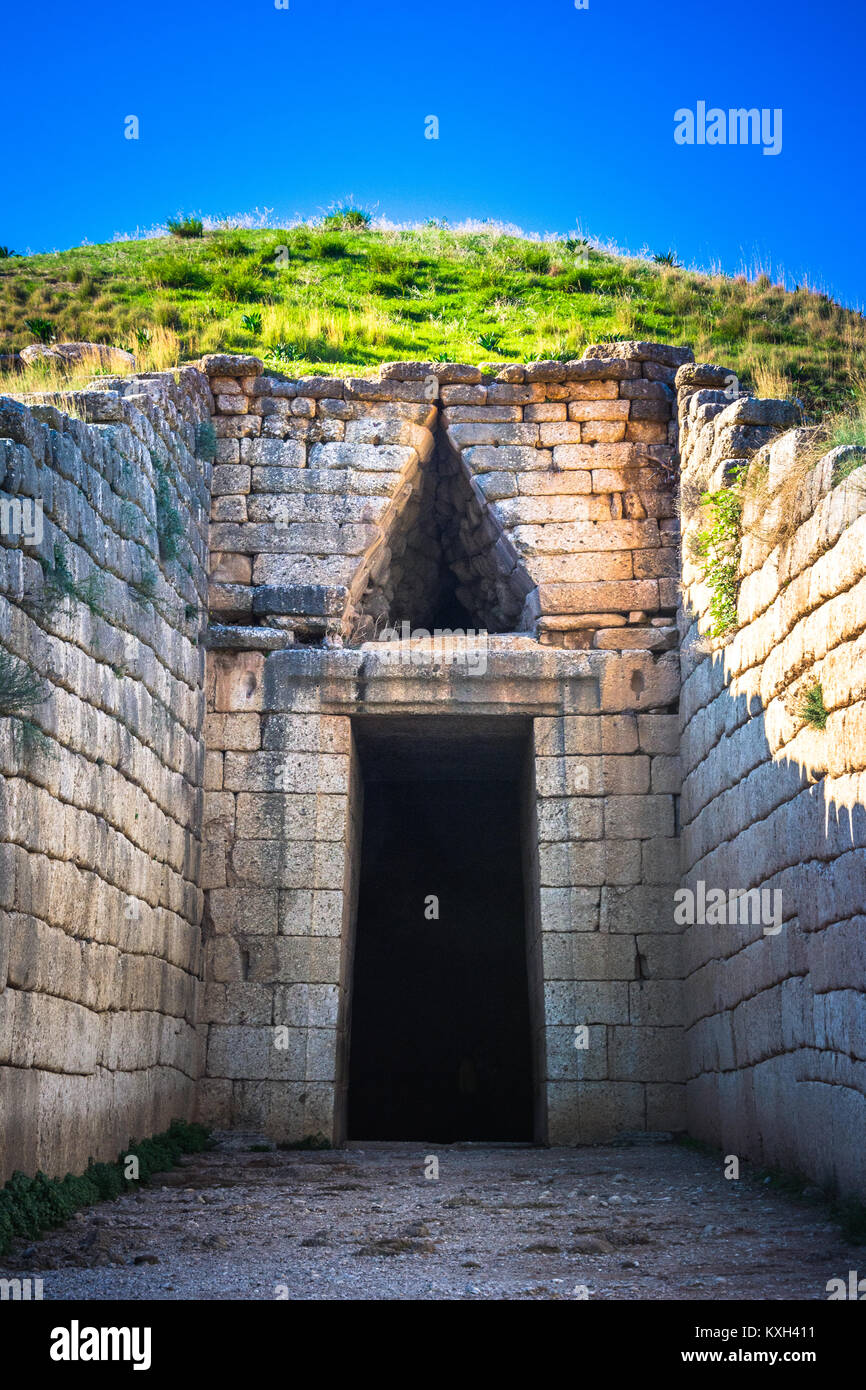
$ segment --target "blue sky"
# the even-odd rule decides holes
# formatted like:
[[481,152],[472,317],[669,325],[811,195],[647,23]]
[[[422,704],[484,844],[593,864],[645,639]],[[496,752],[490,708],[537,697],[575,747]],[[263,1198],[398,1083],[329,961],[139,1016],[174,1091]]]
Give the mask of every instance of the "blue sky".
[[[146,5],[45,1],[37,8],[15,5],[3,18],[5,115],[0,128],[3,177],[0,241],[20,250],[58,249],[152,226],[181,211],[220,215],[268,207],[280,217],[312,216],[348,198],[394,220],[494,218],[537,232],[582,230],[632,249],[675,250],[682,261],[736,272],[744,262],[803,279],[859,308],[866,304],[862,71],[866,48],[866,9],[861,0],[730,0],[708,8],[678,0],[590,0],[586,10],[566,0],[290,0],[286,11],[265,0],[149,0]],[[759,146],[674,144],[674,111],[707,107],[754,107],[783,112],[781,153],[768,157]],[[124,139],[124,117],[138,115],[140,139]],[[426,116],[439,118],[439,140],[424,139]]]

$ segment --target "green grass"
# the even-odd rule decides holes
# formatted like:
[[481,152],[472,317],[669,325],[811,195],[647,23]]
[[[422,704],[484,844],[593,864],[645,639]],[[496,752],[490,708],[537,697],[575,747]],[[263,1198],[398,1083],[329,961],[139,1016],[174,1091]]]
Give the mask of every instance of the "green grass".
[[34,340],[26,322],[50,324],[55,340],[82,340],[133,345],[157,340],[181,362],[212,351],[275,353],[282,370],[369,374],[384,360],[405,358],[483,362],[578,356],[588,343],[638,338],[692,344],[699,359],[728,363],[749,387],[755,365],[785,375],[811,412],[837,409],[849,400],[850,378],[866,344],[865,318],[805,287],[789,292],[762,276],[729,278],[585,247],[580,239],[532,240],[493,227],[459,232],[435,223],[411,229],[373,231],[356,209],[341,209],[320,222],[287,230],[221,229],[190,238],[172,236],[74,248],[64,252],[0,258],[0,352],[16,351]]
[[[92,1163],[82,1176],[67,1174],[64,1179],[49,1179],[42,1172],[30,1177],[18,1171],[0,1191],[0,1256],[7,1254],[15,1239],[36,1240],[47,1230],[65,1223],[76,1210],[103,1200],[111,1200],[146,1183],[152,1175],[176,1166],[183,1154],[200,1152],[211,1146],[208,1130],[203,1126],[175,1120],[165,1133],[133,1145],[113,1163]],[[125,1160],[131,1156],[138,1158],[138,1181],[125,1178]]]
[[181,239],[201,238],[203,234],[203,221],[192,217],[184,217],[174,220],[170,220],[167,225],[171,235]]
[[[860,376],[853,385],[848,410],[827,422],[827,448],[832,449],[842,446],[855,446],[866,449],[866,381]],[[834,469],[833,480],[834,485],[842,481],[864,464],[864,457],[855,453],[837,463]]]
[[[832,482],[834,486],[850,477],[866,464],[866,456],[854,453],[849,456],[835,463],[833,467]],[[866,448],[866,441],[862,444],[857,443],[859,448]]]

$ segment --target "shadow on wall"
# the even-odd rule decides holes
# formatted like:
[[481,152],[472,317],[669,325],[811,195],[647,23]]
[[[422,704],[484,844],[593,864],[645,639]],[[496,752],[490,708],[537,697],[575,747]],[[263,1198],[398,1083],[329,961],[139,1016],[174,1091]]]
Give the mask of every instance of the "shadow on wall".
[[[692,1134],[742,1157],[801,1172],[846,1192],[863,1192],[866,1125],[866,776],[862,769],[866,744],[863,697],[866,678],[866,633],[843,643],[828,606],[823,625],[836,647],[818,661],[813,650],[786,671],[786,646],[797,639],[797,628],[759,663],[736,671],[759,651],[749,624],[728,648],[695,665],[683,688],[683,787],[681,807],[684,878],[677,909],[685,929],[689,1130]],[[829,707],[824,729],[808,724],[803,699],[817,684]],[[866,602],[860,593],[860,626],[866,625]],[[776,675],[786,683],[773,690]]]

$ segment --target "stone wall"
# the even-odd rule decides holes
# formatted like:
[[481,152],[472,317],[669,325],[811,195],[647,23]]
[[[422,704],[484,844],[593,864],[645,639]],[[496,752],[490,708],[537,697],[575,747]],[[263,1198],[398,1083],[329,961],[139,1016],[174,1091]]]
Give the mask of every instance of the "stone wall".
[[[355,731],[369,717],[522,718],[531,730],[522,806],[537,1138],[560,1143],[607,1140],[624,1131],[685,1128],[731,1151],[862,1189],[863,1081],[866,507],[859,477],[838,481],[838,454],[809,471],[783,544],[769,534],[792,495],[785,482],[811,444],[791,404],[738,396],[725,369],[694,364],[689,350],[625,342],[589,349],[579,362],[496,366],[394,362],[375,380],[270,376],[256,357],[214,356],[177,374],[103,379],[71,398],[0,402],[0,497],[44,498],[44,536],[34,546],[0,535],[0,646],[43,677],[50,698],[0,718],[0,1180],[14,1167],[66,1172],[194,1110],[211,1123],[259,1128],[280,1140],[345,1137],[346,1070],[364,782]],[[726,487],[749,459],[769,478],[771,502],[746,503],[736,634],[726,641],[703,638],[710,595],[692,546],[702,491]],[[781,929],[680,921],[683,886],[781,892]],[[456,642],[465,659],[483,648],[484,666],[443,664],[422,629],[460,612],[475,630]],[[675,475],[680,442],[686,550],[681,612]],[[828,710],[823,732],[805,722],[801,700],[818,683]],[[216,465],[196,457],[197,427],[214,419]]]
[[[682,739],[683,781],[681,808],[684,885],[695,893],[760,889],[767,893],[763,918],[714,921],[710,911],[685,931],[689,1130],[729,1152],[802,1173],[863,1195],[866,1140],[866,558],[866,470],[839,482],[837,469],[851,453],[837,450],[807,468],[803,451],[815,449],[812,433],[799,428],[793,403],[731,396],[732,375],[717,367],[689,365],[678,373],[684,540]],[[709,599],[702,561],[692,554],[691,540],[701,527],[700,494],[732,485],[738,468],[750,460],[750,477],[766,478],[765,492],[745,503],[736,632],[726,640],[702,640]],[[824,730],[806,721],[803,699],[819,683],[827,716]]]
[[[672,894],[679,879],[676,609],[678,598],[673,377],[691,351],[637,343],[589,350],[583,360],[481,369],[460,364],[392,363],[378,379],[276,378],[256,358],[207,357],[219,437],[212,517],[207,800],[206,1012],[210,1038],[201,1113],[213,1123],[259,1126],[278,1139],[342,1138],[354,903],[362,797],[350,723],[370,715],[531,715],[534,754],[524,816],[537,1134],[553,1143],[605,1139],[625,1130],[677,1129],[683,1122],[681,965]],[[477,627],[491,631],[485,672],[441,668],[420,633],[395,644],[393,628],[433,625],[446,574],[454,576],[456,598]],[[588,1046],[575,1047],[575,1028],[587,1026]]]
[[46,698],[32,708],[0,711],[0,1180],[17,1168],[57,1175],[84,1169],[90,1157],[112,1160],[131,1138],[142,1138],[193,1112],[202,1052],[196,1030],[200,970],[203,651],[198,639],[205,627],[207,534],[211,465],[196,458],[196,428],[212,411],[207,379],[187,368],[179,373],[127,379],[99,378],[91,389],[65,398],[0,399],[0,500],[42,499],[44,514],[42,538],[24,545],[20,534],[0,534],[0,648],[41,676]]
[[[389,644],[369,642],[356,649],[289,647],[279,652],[211,652],[208,776],[207,956],[209,1044],[201,1114],[212,1123],[262,1128],[276,1139],[298,1141],[320,1133],[333,1142],[344,1135],[345,1018],[350,1008],[360,795],[358,761],[349,735],[355,719],[435,715],[441,721],[533,715],[533,799],[526,802],[527,929],[536,1059],[537,1135],[556,1144],[603,1140],[627,1130],[676,1129],[684,1125],[680,939],[671,913],[679,866],[675,819],[678,667],[677,653],[555,650],[524,636],[491,636],[484,672],[438,669],[414,643],[412,664],[392,664]],[[588,1048],[575,1048],[577,1026],[588,1026]]]
[[379,381],[317,377],[293,381],[267,375],[257,357],[212,356],[203,360],[215,397],[219,438],[212,518],[211,611],[222,623],[284,630],[276,645],[328,636],[354,645],[403,619],[426,625],[436,610],[442,570],[455,575],[457,600],[489,631],[530,631],[546,644],[583,648],[665,650],[675,645],[674,617],[678,599],[678,524],[674,513],[676,432],[673,383],[676,368],[691,358],[691,350],[642,342],[588,349],[581,361],[480,368],[460,364],[396,363],[383,366]]

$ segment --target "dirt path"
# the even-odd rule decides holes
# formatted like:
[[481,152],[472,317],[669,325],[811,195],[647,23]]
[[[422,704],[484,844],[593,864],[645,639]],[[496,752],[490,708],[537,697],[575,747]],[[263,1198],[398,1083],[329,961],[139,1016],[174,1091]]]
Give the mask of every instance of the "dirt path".
[[[574,1299],[826,1299],[826,1281],[857,1268],[858,1249],[847,1245],[821,1207],[788,1200],[745,1178],[726,1182],[717,1160],[670,1143],[575,1149],[496,1148],[373,1144],[326,1152],[251,1151],[257,1136],[232,1134],[149,1188],[80,1214],[64,1228],[10,1258],[0,1274],[41,1277],[46,1299]],[[438,1158],[439,1178],[423,1176],[427,1156]]]

